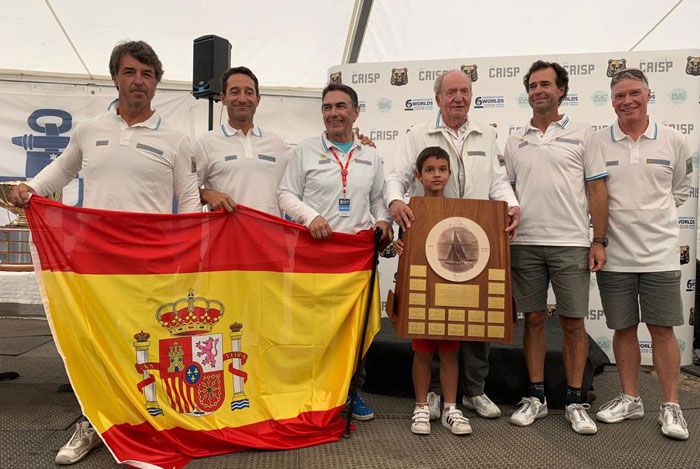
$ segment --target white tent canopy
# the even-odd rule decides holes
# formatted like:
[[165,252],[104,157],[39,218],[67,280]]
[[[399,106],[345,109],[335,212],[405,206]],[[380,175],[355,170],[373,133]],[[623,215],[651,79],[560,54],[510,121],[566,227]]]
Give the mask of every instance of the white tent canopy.
[[[122,0],[118,2],[69,0],[21,0],[7,3],[0,13],[0,39],[4,45],[0,61],[0,69],[57,75],[77,75],[94,79],[108,76],[108,55],[116,42],[131,39],[144,39],[153,46],[164,64],[166,80],[192,81],[192,39],[209,34],[225,37],[232,43],[232,65],[244,64],[254,69],[264,87],[317,88],[325,85],[328,67],[347,61],[368,62],[447,58],[637,50],[683,49],[698,46],[697,26],[700,22],[700,0],[644,0],[532,1],[498,0],[475,2],[444,0],[299,0],[263,2],[248,0]],[[357,53],[356,61],[351,59],[353,47]]]

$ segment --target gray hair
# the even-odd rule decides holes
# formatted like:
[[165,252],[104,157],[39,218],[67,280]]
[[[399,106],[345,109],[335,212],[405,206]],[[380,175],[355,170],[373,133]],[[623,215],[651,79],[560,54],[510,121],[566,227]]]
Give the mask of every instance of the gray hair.
[[446,71],[438,76],[435,81],[433,89],[435,94],[436,95],[440,94],[442,88],[442,84],[445,76],[450,73],[454,72],[458,72],[463,74],[468,80],[471,86],[471,79],[469,75],[460,70],[456,69],[452,69]]

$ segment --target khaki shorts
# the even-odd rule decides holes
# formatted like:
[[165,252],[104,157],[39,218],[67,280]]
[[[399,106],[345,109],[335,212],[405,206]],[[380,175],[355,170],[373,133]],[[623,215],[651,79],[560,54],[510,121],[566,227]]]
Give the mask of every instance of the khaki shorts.
[[649,324],[661,326],[678,326],[684,323],[682,309],[680,286],[681,270],[675,271],[649,272],[638,273],[634,272],[609,272],[605,271],[597,272],[597,282],[608,328],[618,330],[637,325],[640,321]]
[[513,291],[518,311],[525,313],[547,310],[547,294],[550,281],[555,295],[557,314],[573,318],[584,318],[588,312],[590,272],[588,266],[589,247],[555,246],[539,246],[511,245],[511,254]]

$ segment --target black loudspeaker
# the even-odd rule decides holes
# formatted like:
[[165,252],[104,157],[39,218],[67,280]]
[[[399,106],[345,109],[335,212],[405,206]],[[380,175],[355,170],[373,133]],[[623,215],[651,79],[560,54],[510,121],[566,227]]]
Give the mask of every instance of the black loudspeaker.
[[232,46],[228,40],[214,35],[207,35],[195,39],[193,53],[193,79],[192,84],[193,96],[196,98],[212,98],[218,102],[221,89],[221,77],[224,72],[230,68],[231,52]]

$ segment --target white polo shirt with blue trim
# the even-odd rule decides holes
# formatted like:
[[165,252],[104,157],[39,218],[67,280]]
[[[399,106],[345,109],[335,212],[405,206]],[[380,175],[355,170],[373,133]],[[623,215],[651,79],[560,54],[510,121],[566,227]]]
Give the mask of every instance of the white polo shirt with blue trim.
[[229,194],[236,204],[241,204],[277,216],[281,216],[277,200],[277,191],[290,154],[290,148],[278,135],[255,126],[246,134],[224,122],[217,128],[197,138],[192,147],[198,161],[198,176],[200,187],[211,189]]
[[602,155],[585,154],[584,149],[593,132],[589,124],[573,122],[565,115],[559,121],[551,123],[544,133],[532,126],[529,121],[524,127],[507,138],[504,154],[506,171],[520,204],[521,216],[517,239],[511,244],[524,245],[573,246],[590,247],[589,212],[586,182],[607,177],[607,173]]
[[72,134],[69,144],[60,156],[28,183],[38,194],[45,196],[59,191],[79,173],[85,182],[83,207],[120,211],[155,213],[173,213],[173,197],[177,197],[179,213],[201,211],[197,179],[197,170],[189,138],[178,129],[168,126],[166,120],[156,112],[146,121],[129,126],[117,113],[118,101],[114,101],[103,115],[79,123]]
[[617,121],[611,126],[598,131],[592,138],[587,152],[593,157],[603,157],[608,171],[609,216],[607,262],[602,270],[618,272],[642,272],[680,270],[678,208],[688,197],[691,182],[689,176],[693,169],[690,148],[686,137],[676,130],[650,120],[646,131],[635,141],[621,131]]

